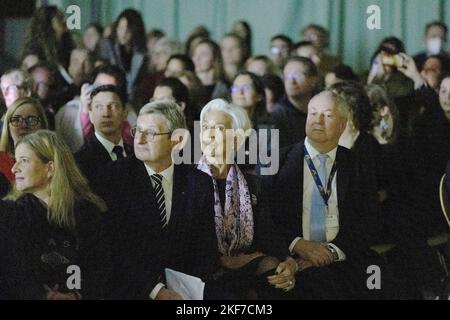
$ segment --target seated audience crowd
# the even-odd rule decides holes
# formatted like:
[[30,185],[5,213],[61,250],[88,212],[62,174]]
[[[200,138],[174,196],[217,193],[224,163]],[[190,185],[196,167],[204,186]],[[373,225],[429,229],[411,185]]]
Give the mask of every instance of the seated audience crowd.
[[[1,74],[0,171],[0,299],[78,300],[83,299],[139,299],[178,300],[184,297],[167,284],[166,268],[200,278],[205,282],[203,299],[446,299],[449,293],[450,103],[450,58],[445,49],[448,27],[438,20],[425,26],[426,50],[412,57],[401,40],[387,34],[371,57],[368,73],[360,74],[328,51],[330,32],[320,25],[311,24],[302,29],[298,40],[279,33],[271,38],[266,54],[253,55],[251,25],[240,20],[216,43],[203,25],[192,31],[185,45],[154,28],[147,33],[140,11],[126,8],[110,27],[89,23],[79,41],[66,27],[63,13],[55,6],[41,6],[34,13],[19,66]],[[382,286],[370,283],[368,270],[375,265],[383,270]]]

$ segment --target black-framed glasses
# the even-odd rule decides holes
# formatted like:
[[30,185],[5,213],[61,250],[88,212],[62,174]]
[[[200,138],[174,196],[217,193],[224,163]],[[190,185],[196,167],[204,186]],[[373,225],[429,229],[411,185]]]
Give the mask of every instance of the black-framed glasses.
[[165,135],[171,134],[173,132],[164,132],[158,133],[148,129],[149,130],[143,130],[137,127],[134,127],[130,129],[130,134],[131,132],[132,137],[135,137],[138,133],[143,135],[144,139],[147,141],[154,141],[156,136]]
[[34,127],[40,125],[42,121],[40,117],[36,116],[30,116],[26,117],[18,116],[12,116],[9,122],[12,126],[17,127],[21,126],[25,123],[26,125],[30,127]]

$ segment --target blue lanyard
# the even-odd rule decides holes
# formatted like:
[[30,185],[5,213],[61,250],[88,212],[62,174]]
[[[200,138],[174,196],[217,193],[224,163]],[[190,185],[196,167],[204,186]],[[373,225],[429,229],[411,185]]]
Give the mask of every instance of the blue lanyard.
[[336,161],[333,164],[328,181],[326,192],[323,186],[319,176],[312,160],[305,146],[304,147],[304,157],[306,161],[310,171],[312,175],[316,185],[323,199],[326,206],[328,206],[328,201],[331,195],[332,187],[332,181],[337,170]]

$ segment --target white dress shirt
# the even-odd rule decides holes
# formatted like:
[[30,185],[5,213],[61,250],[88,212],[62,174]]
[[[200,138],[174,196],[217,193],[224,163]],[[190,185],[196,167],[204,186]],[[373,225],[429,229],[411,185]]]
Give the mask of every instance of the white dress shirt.
[[[162,185],[165,197],[165,205],[166,209],[167,223],[169,223],[171,214],[173,186],[173,182],[174,164],[172,163],[168,168],[158,173],[162,176]],[[158,174],[155,171],[145,164],[146,169],[149,176],[156,174]],[[152,186],[155,187],[153,180],[151,180],[152,182]]]
[[[116,145],[110,141],[106,139],[96,132],[95,131],[95,136],[107,151],[111,159],[111,160],[115,161],[117,160],[117,156],[113,151],[113,149]],[[126,157],[127,156],[125,150],[123,142],[123,141],[122,137],[117,145],[119,146],[121,146],[123,151],[122,152],[124,157]]]
[[[164,191],[167,220],[168,224],[170,219],[171,214],[172,200],[173,186],[173,182],[174,164],[172,163],[168,168],[158,173],[162,176],[162,187]],[[153,289],[149,295],[150,298],[154,300],[161,289],[166,286],[162,283],[158,283]],[[151,168],[145,164],[145,167],[149,176],[157,173]],[[152,178],[151,180],[152,186],[155,187]]]
[[[337,184],[338,172],[335,173],[331,186],[331,194],[328,200],[328,209],[325,220],[326,236],[328,244],[336,250],[339,260],[345,260],[345,253],[332,243],[339,231],[339,214],[337,196]],[[305,159],[303,159],[303,187],[302,230],[303,237],[298,237],[293,240],[290,246],[290,251],[293,252],[293,249],[297,241],[301,239],[310,240],[310,219],[312,200],[312,196],[313,188],[317,188],[315,182],[307,163]],[[319,169],[320,163],[318,156],[319,153],[309,142],[307,137],[305,140],[305,146],[310,156],[315,167]],[[326,162],[327,179],[329,178],[333,164],[336,158],[337,147],[327,153],[328,156]],[[326,188],[327,184],[323,186]]]

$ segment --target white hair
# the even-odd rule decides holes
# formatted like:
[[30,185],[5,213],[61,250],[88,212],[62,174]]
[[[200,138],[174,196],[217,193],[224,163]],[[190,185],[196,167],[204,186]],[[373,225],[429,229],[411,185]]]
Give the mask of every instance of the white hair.
[[248,132],[252,127],[251,121],[247,113],[243,108],[227,102],[222,99],[214,99],[205,105],[202,110],[200,116],[200,123],[202,123],[205,116],[208,112],[213,110],[220,111],[230,116],[232,123],[232,127],[235,131],[240,129],[244,131],[244,132]]

